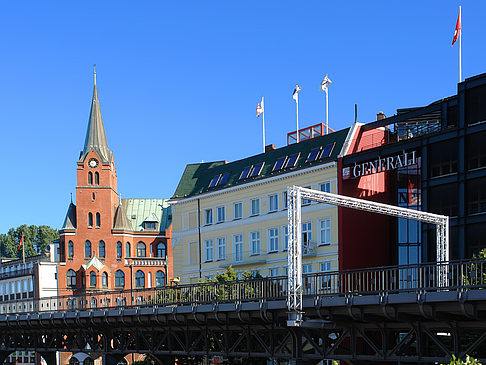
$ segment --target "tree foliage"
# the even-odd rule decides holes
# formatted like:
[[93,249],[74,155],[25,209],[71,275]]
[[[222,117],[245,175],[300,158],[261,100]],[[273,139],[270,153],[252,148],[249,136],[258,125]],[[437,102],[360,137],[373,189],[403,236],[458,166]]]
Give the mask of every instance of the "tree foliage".
[[33,225],[28,226],[24,224],[16,228],[10,228],[7,234],[0,234],[0,257],[17,258],[22,258],[22,247],[18,249],[22,234],[24,234],[25,256],[33,256],[39,254],[44,253],[48,244],[60,237],[58,231],[48,226],[44,225],[39,226]]
[[456,358],[455,355],[452,355],[452,357],[451,362],[447,365],[481,365],[481,364],[478,360],[467,355],[465,360],[461,360],[460,358]]

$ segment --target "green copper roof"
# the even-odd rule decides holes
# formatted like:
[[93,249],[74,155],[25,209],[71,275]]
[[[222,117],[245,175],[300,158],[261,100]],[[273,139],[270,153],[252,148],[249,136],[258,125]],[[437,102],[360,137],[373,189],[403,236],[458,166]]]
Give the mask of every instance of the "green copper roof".
[[[182,198],[217,190],[250,182],[286,173],[336,160],[341,150],[347,136],[349,129],[345,129],[340,131],[312,139],[307,140],[243,159],[228,163],[221,161],[208,163],[192,164],[187,165],[175,192],[172,198]],[[281,158],[292,156],[296,154],[300,154],[294,166],[273,171],[275,163]],[[314,161],[306,162],[310,152],[318,147],[323,150],[333,144],[332,151],[328,157],[320,158]],[[245,168],[260,165],[258,164],[264,163],[263,167],[257,176],[240,179],[242,172]],[[224,183],[209,187],[215,177],[220,176],[220,181],[227,172],[230,175],[223,178],[227,179]]]
[[163,232],[170,226],[172,217],[170,207],[167,202],[167,199],[122,199],[123,210],[125,211],[132,228],[131,231],[148,231],[144,226],[144,222],[155,222],[157,231]]

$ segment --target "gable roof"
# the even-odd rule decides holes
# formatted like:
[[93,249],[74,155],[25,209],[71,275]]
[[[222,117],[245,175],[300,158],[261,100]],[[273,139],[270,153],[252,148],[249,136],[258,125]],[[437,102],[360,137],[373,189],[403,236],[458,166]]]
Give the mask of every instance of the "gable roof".
[[[286,173],[336,160],[340,152],[348,134],[349,128],[343,130],[279,148],[268,152],[256,155],[229,163],[222,161],[187,165],[172,199],[189,197],[195,195],[218,190]],[[306,161],[311,151],[319,148],[323,149],[333,144],[333,147],[329,157],[320,158],[314,161]],[[294,166],[280,169],[273,171],[276,162],[281,158],[292,156],[299,153],[299,155]],[[240,179],[243,169],[263,163],[263,167],[258,175]],[[209,187],[214,177],[216,182],[218,174],[221,180],[224,174],[228,174],[225,178],[225,182],[221,184],[217,183],[213,186]]]

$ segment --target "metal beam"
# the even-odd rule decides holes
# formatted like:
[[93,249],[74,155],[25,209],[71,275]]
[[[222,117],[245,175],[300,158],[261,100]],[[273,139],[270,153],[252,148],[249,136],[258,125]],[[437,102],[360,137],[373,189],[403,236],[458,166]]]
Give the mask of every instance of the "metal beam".
[[[289,312],[287,326],[300,326],[302,322],[302,262],[301,225],[301,199],[305,199],[353,209],[414,220],[437,225],[437,262],[445,262],[449,260],[449,251],[448,247],[449,237],[449,217],[441,215],[405,208],[377,202],[300,187],[295,185],[287,188],[288,204],[288,292],[287,306]],[[447,265],[438,265],[437,274],[439,278],[439,286],[447,286]]]

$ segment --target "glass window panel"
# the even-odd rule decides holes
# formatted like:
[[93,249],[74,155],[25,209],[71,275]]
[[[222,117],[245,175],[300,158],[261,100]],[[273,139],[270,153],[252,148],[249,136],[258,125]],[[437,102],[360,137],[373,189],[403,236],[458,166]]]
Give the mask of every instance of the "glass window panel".
[[254,165],[251,175],[251,177],[254,177],[259,175],[261,171],[264,164],[265,163],[259,163],[261,164]]
[[283,166],[287,157],[283,157],[281,158],[280,158],[276,161],[272,171],[277,171],[281,169],[282,169]]
[[230,175],[230,173],[226,173],[224,174],[223,174],[218,184],[219,185],[221,185],[225,184],[228,180]]
[[217,175],[213,177],[210,182],[209,186],[210,188],[216,186],[216,184],[217,184],[220,177],[220,175]]
[[330,144],[324,147],[323,151],[321,155],[321,159],[324,158],[326,158],[330,156],[332,152],[335,145],[335,143],[331,144]]
[[316,160],[317,159],[320,152],[321,151],[320,148],[319,149],[315,149],[311,151],[310,152],[307,158],[306,162],[311,162]]
[[285,166],[287,168],[294,167],[300,154],[299,152],[298,154],[297,154],[290,156],[289,157]]
[[246,167],[242,172],[239,179],[244,179],[248,177],[251,169],[251,165],[250,167]]

